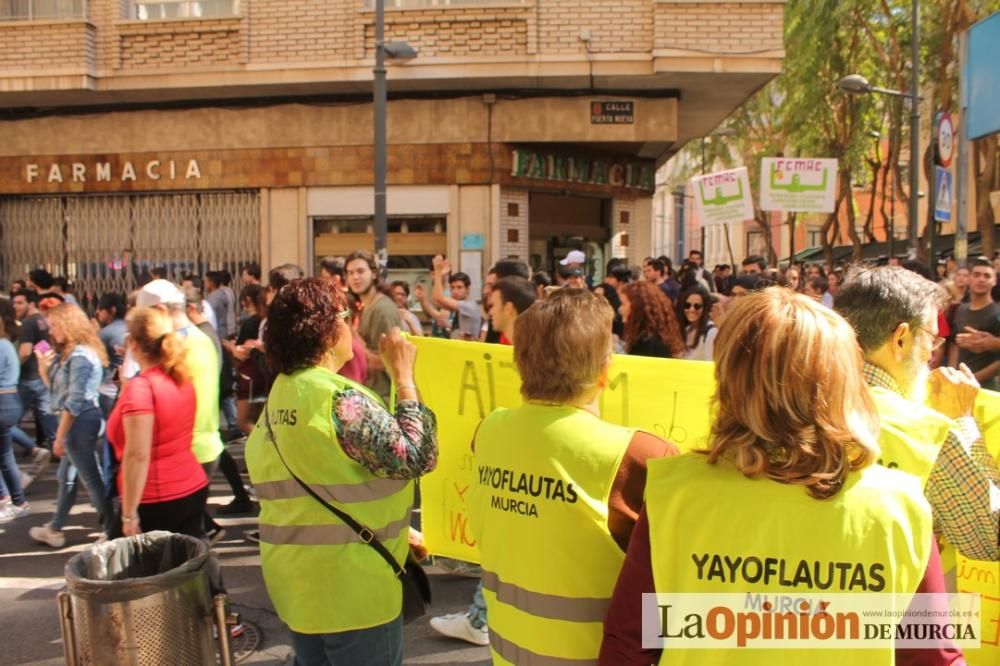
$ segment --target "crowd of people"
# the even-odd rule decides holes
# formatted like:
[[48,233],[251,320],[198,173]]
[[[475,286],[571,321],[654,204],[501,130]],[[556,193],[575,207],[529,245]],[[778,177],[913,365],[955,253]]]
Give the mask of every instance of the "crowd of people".
[[[360,250],[344,258],[324,258],[314,279],[293,263],[274,267],[262,283],[258,266],[245,267],[238,297],[225,270],[185,278],[179,285],[154,274],[131,295],[102,295],[92,320],[45,271],[33,271],[0,307],[5,331],[0,348],[0,520],[12,521],[30,511],[12,448],[22,443],[37,478],[53,455],[59,457],[57,509],[47,524],[29,531],[34,540],[58,548],[66,544],[62,530],[81,481],[95,510],[102,540],[162,528],[215,542],[224,529],[213,518],[258,511],[262,570],[275,610],[291,631],[298,664],[398,664],[402,663],[401,566],[422,544],[410,524],[415,482],[437,465],[438,424],[414,382],[416,347],[400,333],[512,345],[525,403],[487,415],[471,443],[476,467],[468,504],[481,556],[480,583],[468,611],[430,619],[441,634],[492,648],[495,663],[596,663],[618,665],[697,661],[705,654],[649,650],[642,642],[642,593],[748,592],[738,580],[701,575],[690,568],[703,553],[767,552],[787,562],[855,562],[866,571],[881,571],[883,593],[944,592],[947,588],[937,538],[971,559],[1000,561],[1000,470],[985,446],[973,409],[981,386],[992,386],[1000,369],[1000,307],[994,301],[997,268],[985,257],[933,271],[919,265],[770,268],[761,257],[748,257],[735,276],[723,265],[710,273],[695,250],[676,273],[667,258],[647,258],[639,268],[612,259],[595,287],[584,252],[570,251],[551,278],[516,259],[500,260],[487,272],[479,300],[471,277],[435,256],[427,281],[384,283],[374,255]],[[602,421],[598,406],[614,353],[713,362],[717,388],[707,449],[689,453],[652,434]],[[931,650],[894,650],[897,663],[961,664],[961,650],[944,643]],[[211,516],[207,509],[209,479],[221,469],[234,499]],[[249,489],[227,445],[245,434]],[[783,522],[790,515],[816,529],[816,538],[802,539]],[[35,440],[18,428],[27,412],[34,413]],[[755,585],[756,592],[794,592],[776,583]]]

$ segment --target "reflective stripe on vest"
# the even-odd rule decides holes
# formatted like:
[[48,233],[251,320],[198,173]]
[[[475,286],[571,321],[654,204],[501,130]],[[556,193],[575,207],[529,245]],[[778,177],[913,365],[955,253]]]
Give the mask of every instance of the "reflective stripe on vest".
[[476,436],[474,476],[467,503],[481,556],[483,590],[496,664],[595,664],[603,635],[602,623],[625,555],[608,531],[608,501],[614,481],[634,431],[604,422],[592,414],[576,407],[527,404],[517,408],[496,410],[483,421]]
[[348,389],[357,390],[379,402],[369,391],[325,369],[316,367],[277,377],[266,405],[277,445],[288,467],[282,462],[261,420],[248,439],[245,459],[260,501],[261,564],[269,596],[281,620],[296,632],[307,634],[339,633],[378,626],[394,620],[401,612],[402,588],[391,567],[351,529],[294,481],[288,468],[326,500],[350,514],[358,523],[369,528],[401,564],[408,551],[408,528],[413,495],[412,482],[379,478],[345,453],[337,437],[333,419],[334,395]]
[[512,605],[532,615],[558,620],[574,622],[604,622],[611,598],[592,598],[570,597],[534,592],[500,580],[497,574],[483,569],[481,579],[483,587],[493,593],[500,602]]
[[503,637],[492,625],[489,631],[490,646],[498,654],[507,661],[518,666],[595,666],[599,663],[597,659],[575,659],[543,655],[533,652],[510,641]]
[[[358,484],[308,484],[310,488],[328,502],[345,503],[364,502],[387,498],[405,488],[410,481],[381,478],[375,478],[370,481]],[[285,480],[264,482],[254,485],[254,492],[259,499],[275,500],[292,499],[309,496],[294,478]]]
[[[346,524],[318,525],[275,525],[260,523],[260,542],[279,545],[343,545],[363,542],[362,537]],[[398,537],[403,530],[409,527],[410,517],[408,512],[405,517],[390,524],[385,528],[372,530],[375,538],[384,541]]]
[[[840,492],[827,500],[814,499],[801,485],[783,484],[767,478],[748,479],[725,458],[713,466],[703,454],[690,453],[675,457],[649,461],[645,504],[649,522],[650,554],[655,592],[663,594],[712,593],[757,594],[784,596],[879,592],[883,594],[913,595],[924,576],[933,540],[930,510],[916,477],[876,465],[848,475]],[[739,664],[807,663],[813,666],[842,666],[846,661],[842,650],[828,649],[784,651],[778,642],[773,649],[741,649],[738,654]],[[665,649],[660,664],[724,665],[734,662],[733,650],[707,649]],[[858,663],[892,665],[894,654],[891,647],[859,653]],[[772,575],[762,574],[761,561],[773,560]],[[740,566],[755,560],[757,567]]]

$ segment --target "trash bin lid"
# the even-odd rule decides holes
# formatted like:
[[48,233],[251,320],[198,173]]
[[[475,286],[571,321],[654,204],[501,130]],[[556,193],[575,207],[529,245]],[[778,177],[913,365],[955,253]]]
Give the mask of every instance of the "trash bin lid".
[[206,543],[193,537],[164,531],[156,531],[129,537],[121,538],[94,545],[70,559],[65,566],[65,575],[70,592],[77,596],[99,595],[103,593],[120,593],[124,591],[142,596],[175,588],[203,569],[209,557],[209,549]]

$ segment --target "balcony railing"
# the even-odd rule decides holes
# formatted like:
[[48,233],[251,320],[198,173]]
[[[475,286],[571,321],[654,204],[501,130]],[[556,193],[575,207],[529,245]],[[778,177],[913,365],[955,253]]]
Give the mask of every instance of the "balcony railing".
[[240,15],[240,0],[152,0],[148,2],[140,0],[136,0],[133,4],[133,17],[138,20],[152,20],[190,18],[226,18]]
[[74,19],[82,19],[87,17],[87,0],[0,0],[0,21],[32,21]]

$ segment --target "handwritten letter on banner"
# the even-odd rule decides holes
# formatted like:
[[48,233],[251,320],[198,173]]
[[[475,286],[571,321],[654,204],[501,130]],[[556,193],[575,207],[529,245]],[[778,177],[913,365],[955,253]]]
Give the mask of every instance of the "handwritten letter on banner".
[[835,192],[838,170],[838,163],[837,159],[792,158],[762,158],[760,192],[760,207],[764,211],[832,213],[835,209]]
[[705,225],[716,224],[737,223],[754,218],[750,187],[746,168],[742,167],[733,170],[724,171],[692,178],[692,184],[698,215]]
[[[471,450],[473,436],[480,421],[497,407],[513,407],[521,404],[520,379],[513,362],[512,347],[428,338],[411,338],[418,347],[416,381],[423,400],[436,414],[440,449],[438,469],[421,480],[422,526],[427,546],[432,553],[468,561],[478,561],[474,533],[468,521],[465,501],[474,478],[474,463]],[[601,402],[602,417],[607,421],[643,429],[673,442],[684,451],[706,445],[709,423],[709,402],[714,389],[711,363],[622,356],[614,356],[609,385]]]

